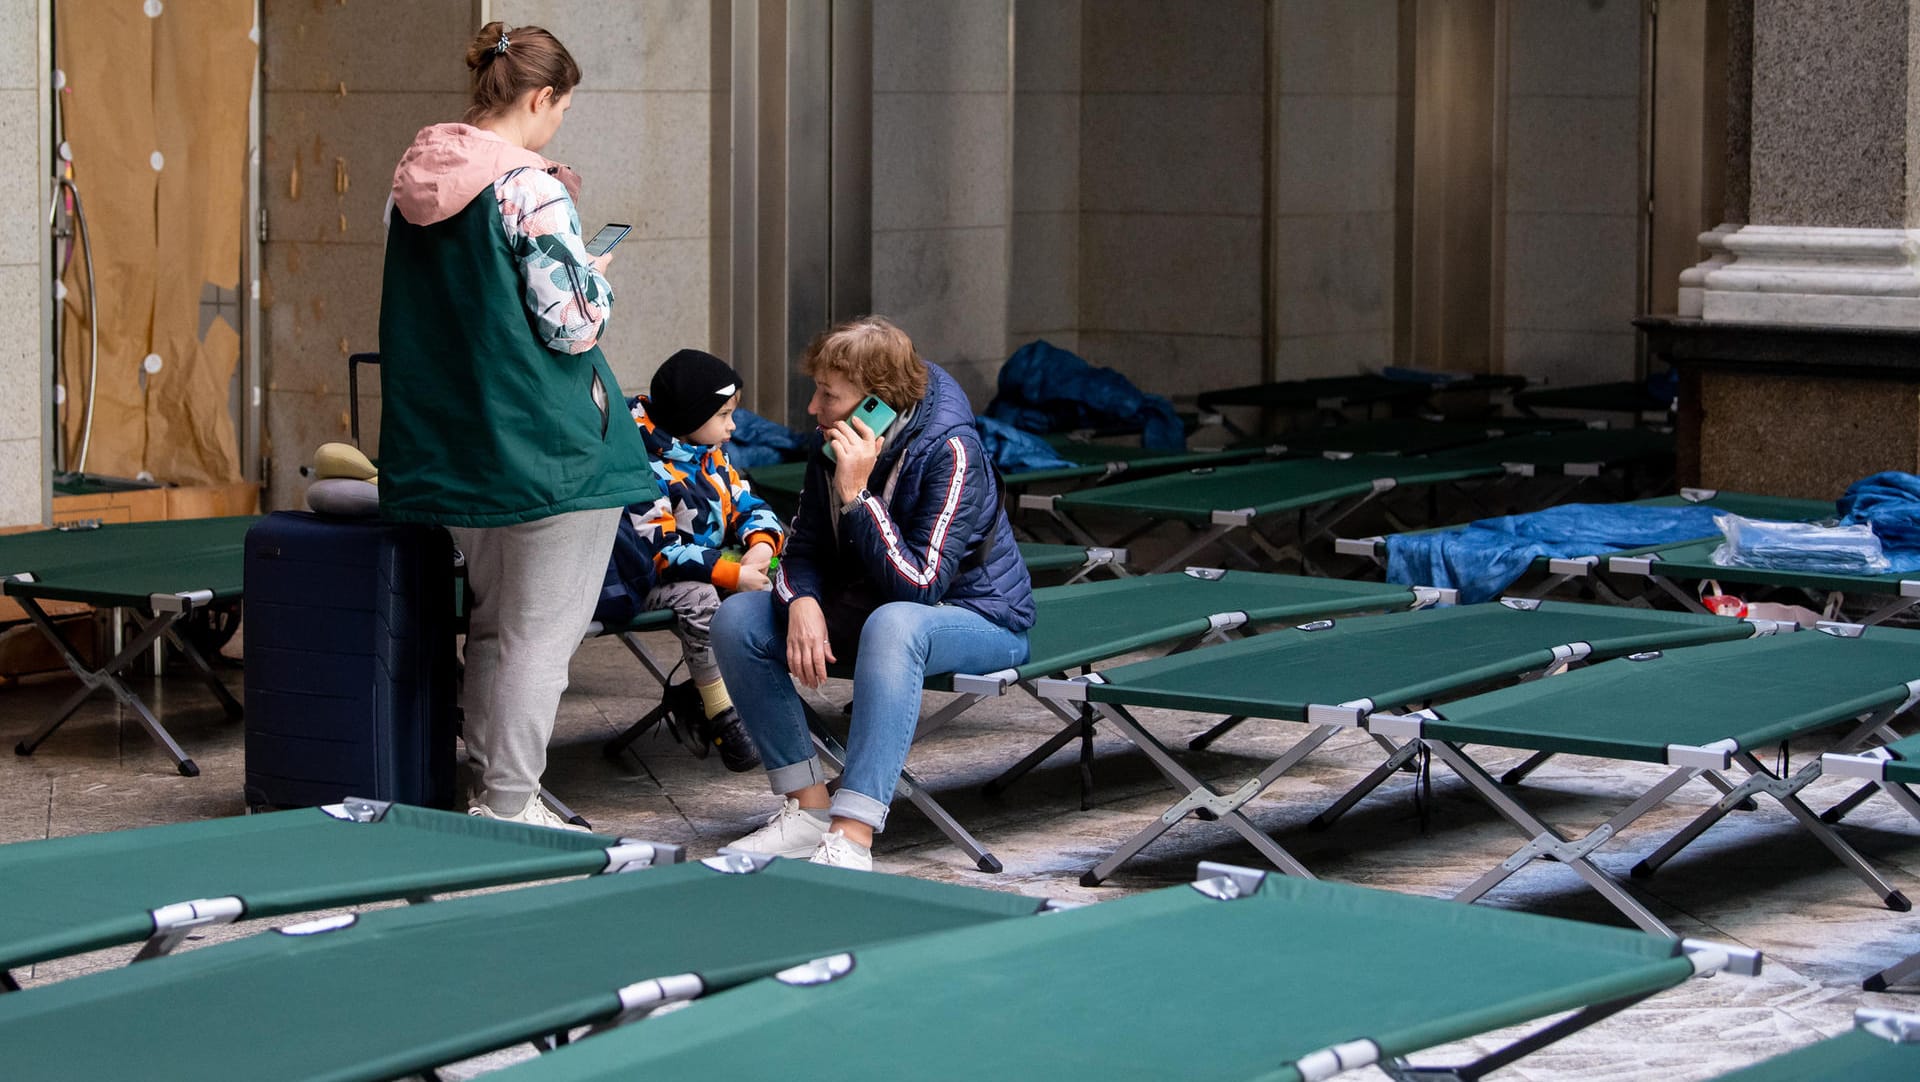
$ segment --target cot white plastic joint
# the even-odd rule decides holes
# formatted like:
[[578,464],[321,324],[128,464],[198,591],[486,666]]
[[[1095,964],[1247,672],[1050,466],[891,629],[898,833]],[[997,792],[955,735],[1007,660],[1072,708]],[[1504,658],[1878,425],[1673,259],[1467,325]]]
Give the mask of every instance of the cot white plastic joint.
[[358,921],[358,914],[345,913],[289,925],[276,929],[279,934],[290,936],[303,936],[321,934],[350,927]]
[[1611,571],[1619,573],[1651,576],[1653,559],[1649,557],[1614,557],[1609,559],[1608,566]]
[[1592,654],[1592,646],[1582,641],[1553,647],[1552,656],[1556,662],[1563,662],[1583,660]]
[[1862,1008],[1855,1010],[1854,1021],[1857,1028],[1863,1029],[1877,1037],[1896,1044],[1911,1044],[1920,1043],[1920,1016],[1882,1009]]
[[1361,557],[1372,557],[1376,555],[1378,546],[1385,540],[1379,536],[1358,538],[1336,538],[1334,542],[1336,554]]
[[794,986],[811,986],[829,983],[845,976],[854,969],[854,956],[850,953],[843,953],[815,960],[775,973],[774,978],[782,983]]
[[1537,611],[1542,603],[1537,599],[1509,597],[1501,597],[1498,602],[1502,606],[1515,611]]
[[1679,492],[1681,498],[1690,503],[1699,503],[1708,502],[1717,497],[1718,493],[1717,489],[1682,487]]
[[982,674],[954,674],[951,679],[953,690],[959,693],[995,697],[1004,694],[1007,687],[1018,680],[1018,672],[1013,669],[1004,669],[992,673]]
[[701,864],[711,870],[725,874],[750,874],[758,872],[770,864],[775,857],[768,855],[723,848],[716,856],[702,860]]
[[383,819],[392,806],[391,802],[357,797],[350,797],[340,803],[321,806],[320,810],[333,819],[357,823],[374,823]]
[[1055,496],[1045,495],[1021,494],[1018,499],[1018,508],[1026,510],[1049,510],[1054,506]]
[[1035,683],[1035,691],[1040,697],[1057,701],[1077,702],[1085,701],[1087,697],[1085,681],[1080,678],[1066,679],[1046,678]]
[[1315,726],[1333,725],[1343,727],[1359,727],[1375,707],[1373,700],[1364,698],[1335,705],[1309,704],[1305,711],[1306,723]]
[[1363,1039],[1341,1044],[1301,1057],[1294,1065],[1304,1082],[1320,1082],[1346,1071],[1378,1063],[1381,1051],[1374,1041]]
[[1756,950],[1715,942],[1690,938],[1681,940],[1681,949],[1693,963],[1696,975],[1722,971],[1745,976],[1757,976],[1762,966],[1762,953]]
[[667,1003],[695,998],[704,993],[704,983],[698,975],[689,973],[642,981],[622,987],[617,993],[623,1012],[644,1012],[653,1010]]
[[1373,733],[1397,739],[1412,740],[1423,736],[1425,722],[1437,718],[1432,712],[1423,710],[1408,715],[1374,714],[1367,719],[1367,730]]
[[174,932],[207,925],[230,923],[244,914],[244,904],[237,895],[212,899],[204,899],[175,903],[155,909],[150,912],[155,934]]
[[1886,763],[1891,760],[1891,754],[1878,748],[1858,755],[1848,755],[1830,752],[1823,755],[1821,760],[1823,773],[1838,776],[1856,778],[1873,781],[1884,780]]
[[1671,744],[1667,746],[1667,762],[1669,766],[1722,770],[1727,769],[1731,764],[1732,755],[1739,750],[1737,742],[1730,738],[1705,745],[1697,746]]
[[618,874],[648,868],[660,864],[680,863],[684,858],[684,847],[672,845],[663,845],[630,839],[622,839],[620,844],[605,849],[606,864],[601,874]]

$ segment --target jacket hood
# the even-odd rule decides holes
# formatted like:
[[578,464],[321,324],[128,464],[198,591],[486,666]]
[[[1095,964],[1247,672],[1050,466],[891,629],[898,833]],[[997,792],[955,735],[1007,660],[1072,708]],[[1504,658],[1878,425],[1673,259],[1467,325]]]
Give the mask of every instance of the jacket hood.
[[391,191],[392,201],[409,223],[425,226],[448,219],[465,209],[475,197],[506,173],[519,168],[539,168],[560,179],[571,197],[578,198],[581,179],[571,169],[514,144],[489,131],[460,123],[443,123],[421,129],[395,168]]

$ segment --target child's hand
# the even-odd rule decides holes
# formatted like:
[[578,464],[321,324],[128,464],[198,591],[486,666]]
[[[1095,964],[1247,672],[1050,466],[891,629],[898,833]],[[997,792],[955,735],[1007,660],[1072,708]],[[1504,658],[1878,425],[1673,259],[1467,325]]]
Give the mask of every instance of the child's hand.
[[764,569],[751,566],[743,560],[739,569],[736,587],[737,592],[749,592],[767,590],[771,588],[771,581]]
[[768,573],[773,555],[773,547],[763,542],[752,545],[743,556],[741,562],[743,568],[750,567],[764,574]]

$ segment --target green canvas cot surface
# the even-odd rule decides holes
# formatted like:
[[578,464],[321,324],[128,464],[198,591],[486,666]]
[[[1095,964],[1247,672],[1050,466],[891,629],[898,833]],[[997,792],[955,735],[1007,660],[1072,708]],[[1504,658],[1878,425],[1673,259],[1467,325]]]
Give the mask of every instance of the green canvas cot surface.
[[1920,596],[1920,582],[1912,574],[1852,575],[1830,572],[1724,566],[1713,562],[1712,553],[1719,545],[1718,539],[1660,547],[1651,554],[1652,562],[1646,566],[1612,567],[1616,571],[1652,575],[1681,580],[1715,579],[1724,582],[1903,596]]
[[8,1077],[179,1080],[387,1079],[617,1014],[623,987],[659,978],[696,973],[708,990],[725,988],[825,954],[908,936],[1034,914],[1041,904],[1030,897],[777,860],[756,873],[734,875],[695,863],[459,898],[428,905],[363,913],[345,927],[297,926],[0,996],[0,1035]]
[[500,1082],[606,1082],[647,1079],[1048,1079],[1299,1079],[1294,1061],[1343,1042],[1372,1039],[1386,1056],[1397,1056],[1584,1005],[1638,997],[1681,983],[1695,972],[1678,941],[1583,923],[1464,906],[1370,889],[1267,875],[1252,894],[1221,900],[1184,885],[1051,915],[852,951],[850,971],[829,983],[797,986],[765,979],[507,1069]]
[[1049,675],[1131,651],[1205,632],[1213,615],[1242,614],[1252,623],[1410,607],[1416,594],[1408,587],[1245,571],[1163,573],[1102,582],[1042,588],[1035,591],[1037,622],[1029,634],[1030,659],[1017,670],[1020,680]]
[[1882,777],[1888,781],[1909,785],[1920,785],[1920,733],[1886,744],[1884,750],[1892,757],[1883,764]]
[[1598,466],[1625,465],[1648,460],[1671,459],[1674,446],[1672,434],[1646,428],[1610,429],[1580,429],[1542,434],[1525,434],[1433,454],[1430,458],[1455,465],[1512,464],[1531,466],[1537,471],[1556,472],[1571,466]]
[[1488,418],[1472,420],[1387,419],[1362,421],[1290,433],[1281,438],[1276,445],[1278,452],[1295,456],[1330,453],[1417,455],[1483,443],[1515,434],[1548,432],[1580,427],[1574,422],[1513,418]]
[[1394,707],[1549,666],[1556,660],[1555,647],[1581,642],[1595,659],[1651,649],[1747,637],[1756,631],[1754,624],[1718,617],[1547,601],[1516,604],[1492,602],[1306,625],[1186,654],[1140,662],[1103,671],[1102,682],[1083,685],[1088,699],[1098,702],[1293,720],[1303,719],[1310,704],[1334,706],[1365,698],[1380,708]]
[[150,910],[175,903],[231,896],[242,898],[248,917],[267,917],[317,908],[602,871],[618,839],[535,827],[394,804],[377,821],[357,822],[314,808],[10,844],[0,847],[0,969],[143,939],[155,930]]
[[1905,1039],[1893,1040],[1856,1019],[1857,1029],[1760,1062],[1750,1067],[1719,1076],[1713,1082],[1884,1082],[1888,1080],[1920,1078],[1920,1018],[1905,1015],[1896,1029],[1877,1028],[1903,1034]]
[[0,537],[0,575],[32,574],[33,582],[6,581],[4,588],[7,595],[91,603],[106,606],[146,607],[150,595],[209,589],[215,601],[236,598],[242,594],[242,546],[247,529],[259,519],[255,516],[232,517],[109,525],[87,530],[44,531]]
[[1385,484],[1433,484],[1503,475],[1499,462],[1441,463],[1436,457],[1358,456],[1346,459],[1305,458],[1176,473],[1160,477],[1118,483],[1061,495],[1054,505],[1064,510],[1103,509],[1205,525],[1216,511],[1247,511],[1260,516],[1309,507],[1353,496],[1364,495]]
[[1547,388],[1522,391],[1513,398],[1515,407],[1524,411],[1535,409],[1556,409],[1630,413],[1667,412],[1671,403],[1655,397],[1642,381],[1622,381],[1601,384]]
[[1045,572],[1075,569],[1084,565],[1088,557],[1086,547],[1076,545],[1021,542],[1018,547],[1022,560],[1031,572]]
[[1754,751],[1795,735],[1904,701],[1912,692],[1908,682],[1920,681],[1920,632],[1869,627],[1856,639],[1809,631],[1663,652],[1645,659],[1623,658],[1541,681],[1487,693],[1438,707],[1440,719],[1424,723],[1423,735],[1436,739],[1666,763],[1669,745],[1703,747],[1731,739],[1741,750]]

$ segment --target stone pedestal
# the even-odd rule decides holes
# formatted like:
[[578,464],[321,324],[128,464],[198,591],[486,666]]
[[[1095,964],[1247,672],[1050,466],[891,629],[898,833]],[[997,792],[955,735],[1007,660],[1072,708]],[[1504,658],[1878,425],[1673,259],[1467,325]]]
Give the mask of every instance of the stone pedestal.
[[1681,375],[1677,444],[1679,482],[1685,485],[1816,499],[1836,499],[1853,480],[1885,469],[1920,473],[1920,330],[1721,322],[1692,319],[1638,319],[1653,355],[1675,365]]

